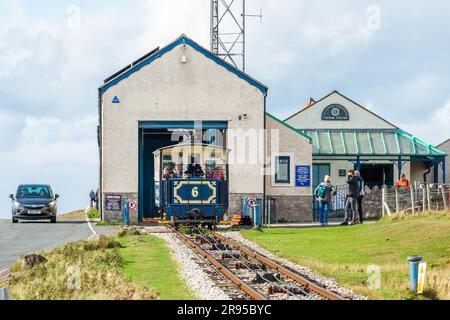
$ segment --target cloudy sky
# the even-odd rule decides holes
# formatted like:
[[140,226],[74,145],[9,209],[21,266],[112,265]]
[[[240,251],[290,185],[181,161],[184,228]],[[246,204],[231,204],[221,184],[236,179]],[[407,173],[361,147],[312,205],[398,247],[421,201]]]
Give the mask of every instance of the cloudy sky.
[[[126,0],[67,1],[63,0],[0,0],[0,217],[9,218],[10,204],[7,197],[21,183],[45,182],[52,184],[57,192],[62,194],[59,210],[66,211],[86,207],[88,190],[97,184],[98,153],[96,143],[97,105],[97,90],[103,79],[155,47],[164,45],[183,33],[209,48],[209,0]],[[349,0],[247,0],[248,13],[258,13],[262,9],[264,16],[262,25],[258,19],[248,21],[248,41],[247,72],[270,87],[268,110],[282,118],[294,113],[308,97],[319,98],[336,89],[425,141],[436,144],[450,137],[450,25],[448,21],[450,2],[445,0],[424,1],[412,0],[381,1]]]

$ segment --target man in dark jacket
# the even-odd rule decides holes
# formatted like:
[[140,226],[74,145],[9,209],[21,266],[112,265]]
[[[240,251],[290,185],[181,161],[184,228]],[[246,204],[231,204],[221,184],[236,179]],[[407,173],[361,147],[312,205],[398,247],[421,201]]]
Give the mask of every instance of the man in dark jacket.
[[355,174],[355,170],[349,170],[348,175],[347,182],[349,190],[348,191],[348,195],[346,200],[345,213],[345,221],[340,225],[349,225],[350,209],[353,214],[351,225],[359,224],[358,205],[358,198],[360,193],[360,189],[359,178]]
[[185,173],[188,177],[193,178],[200,178],[204,176],[205,174],[200,164],[194,162],[190,165],[189,165],[188,169]]

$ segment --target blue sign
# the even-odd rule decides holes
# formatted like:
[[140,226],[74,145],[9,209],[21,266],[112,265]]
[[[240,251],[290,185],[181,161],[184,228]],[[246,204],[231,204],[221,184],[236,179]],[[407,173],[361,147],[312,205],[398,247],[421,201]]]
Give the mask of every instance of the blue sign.
[[116,96],[115,96],[112,102],[114,104],[119,104],[120,102],[119,98]]
[[311,167],[309,166],[296,166],[296,187],[310,187],[311,185]]

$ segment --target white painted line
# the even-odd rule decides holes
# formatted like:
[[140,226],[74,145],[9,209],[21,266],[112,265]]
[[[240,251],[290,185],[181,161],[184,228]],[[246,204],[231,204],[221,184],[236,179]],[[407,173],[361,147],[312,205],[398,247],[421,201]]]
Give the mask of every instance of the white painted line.
[[87,214],[90,208],[90,206],[88,206],[85,211],[86,215],[86,220],[88,224],[88,226],[91,231],[93,236],[97,235],[97,233],[93,227],[89,219]]
[[9,271],[9,269],[5,269],[5,270],[0,271],[0,275],[1,274],[5,273]]

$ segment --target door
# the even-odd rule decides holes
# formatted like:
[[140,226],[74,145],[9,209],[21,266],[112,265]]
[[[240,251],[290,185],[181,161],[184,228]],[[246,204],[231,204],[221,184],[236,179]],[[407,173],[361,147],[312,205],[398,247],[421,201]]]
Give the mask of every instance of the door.
[[[323,182],[326,175],[330,175],[331,171],[331,169],[330,164],[313,164],[313,192],[314,192],[320,183]],[[315,200],[315,196],[313,196],[313,213],[314,221],[318,221],[319,219],[319,209],[317,201]]]

